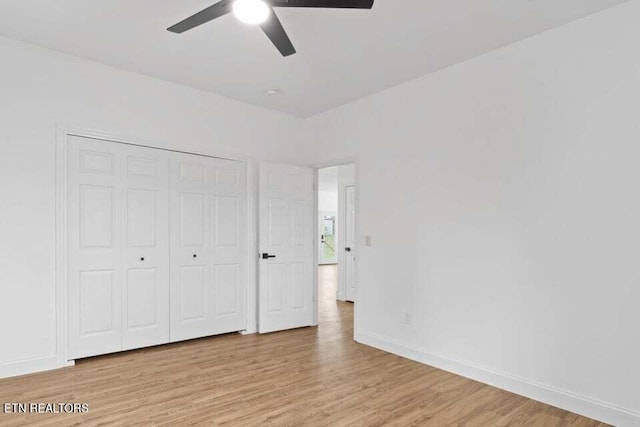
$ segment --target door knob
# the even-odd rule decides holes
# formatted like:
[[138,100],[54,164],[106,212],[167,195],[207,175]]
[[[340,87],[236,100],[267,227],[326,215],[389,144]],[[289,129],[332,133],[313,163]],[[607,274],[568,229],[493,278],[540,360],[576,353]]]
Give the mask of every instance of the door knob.
[[266,259],[275,258],[277,257],[275,255],[271,255],[267,253],[263,253],[262,255],[262,259]]
[[142,257],[141,256],[140,261],[145,261],[145,259],[146,258]]
[[197,258],[197,254],[195,254],[194,253],[193,258]]
[[353,250],[349,247],[346,247],[345,250],[346,252],[350,252]]

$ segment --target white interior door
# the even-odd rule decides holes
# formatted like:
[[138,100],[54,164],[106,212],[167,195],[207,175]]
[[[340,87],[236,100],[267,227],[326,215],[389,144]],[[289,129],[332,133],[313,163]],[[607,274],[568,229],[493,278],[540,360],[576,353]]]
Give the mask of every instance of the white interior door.
[[259,180],[259,246],[260,250],[259,273],[259,333],[265,333],[308,326],[313,324],[314,297],[313,270],[315,264],[313,247],[314,233],[314,174],[312,169],[290,166],[262,163],[260,167]]
[[346,290],[346,300],[353,302],[356,300],[355,263],[356,249],[355,203],[356,186],[347,186],[345,189],[345,233],[345,268]]
[[124,181],[123,202],[124,209],[123,246],[124,286],[122,294],[123,308],[122,349],[126,350],[160,344],[169,342],[169,152],[134,146],[124,146],[125,151],[126,177]]
[[168,342],[169,335],[168,284],[168,158],[165,152],[140,147],[77,137],[68,137],[68,332],[69,337],[68,356],[73,359]]
[[122,342],[122,281],[121,235],[122,223],[121,195],[123,170],[122,154],[119,145],[70,136],[68,143],[68,294],[68,357],[72,359],[117,351],[121,350]]
[[171,153],[171,342],[246,329],[245,306],[245,294],[247,275],[245,255],[246,215],[246,190],[244,164],[239,162],[178,153]]
[[169,342],[169,163],[169,153],[165,151],[133,146],[124,146],[126,168],[123,193],[124,220],[123,225],[123,264],[124,270],[122,298],[123,304],[123,350],[160,344]]
[[324,265],[337,263],[337,213],[333,211],[320,211],[318,220],[319,228],[319,234],[318,238],[319,246],[319,264]]
[[193,338],[242,330],[246,328],[246,179],[244,163],[78,137],[68,137],[68,312],[69,358],[74,359]]

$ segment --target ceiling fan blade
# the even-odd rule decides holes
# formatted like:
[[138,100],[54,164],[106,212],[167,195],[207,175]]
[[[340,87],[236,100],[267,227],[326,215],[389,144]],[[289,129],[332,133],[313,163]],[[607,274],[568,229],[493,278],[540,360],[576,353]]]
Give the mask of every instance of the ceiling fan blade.
[[273,7],[299,7],[322,8],[344,8],[367,9],[372,9],[375,0],[271,0],[270,2]]
[[182,33],[227,14],[231,11],[232,2],[229,0],[223,0],[215,4],[184,20],[167,29],[168,31],[176,33]]
[[270,18],[265,22],[260,25],[264,32],[278,49],[283,56],[286,57],[295,54],[296,51],[282,25],[272,8]]

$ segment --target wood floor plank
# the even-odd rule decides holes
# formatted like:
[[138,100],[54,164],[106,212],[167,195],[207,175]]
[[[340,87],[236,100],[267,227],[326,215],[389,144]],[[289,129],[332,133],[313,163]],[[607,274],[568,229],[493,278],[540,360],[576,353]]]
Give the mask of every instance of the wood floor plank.
[[565,426],[588,427],[605,425],[583,417],[375,349],[353,342],[353,304],[335,302],[336,269],[333,265],[320,268],[321,298],[319,327],[262,335],[243,336],[236,334],[197,340],[78,361],[76,367],[8,379],[0,380],[0,402],[87,402],[90,410],[85,414],[0,414],[0,426],[137,425],[179,426],[189,425],[268,426],[497,426]]

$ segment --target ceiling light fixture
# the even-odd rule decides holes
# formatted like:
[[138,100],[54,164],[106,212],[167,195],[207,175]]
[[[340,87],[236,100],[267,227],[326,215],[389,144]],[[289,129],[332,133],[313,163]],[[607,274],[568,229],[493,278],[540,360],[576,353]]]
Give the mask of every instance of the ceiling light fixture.
[[218,0],[216,3],[187,18],[168,28],[173,33],[180,34],[224,16],[233,11],[239,20],[246,23],[256,25],[260,24],[262,30],[284,57],[295,54],[296,50],[273,9],[277,7],[299,8],[306,7],[333,9],[339,8],[346,9],[372,9],[375,0]]
[[271,12],[269,7],[263,0],[236,0],[233,4],[233,11],[236,17],[242,22],[251,25],[256,25],[264,23],[268,19]]

